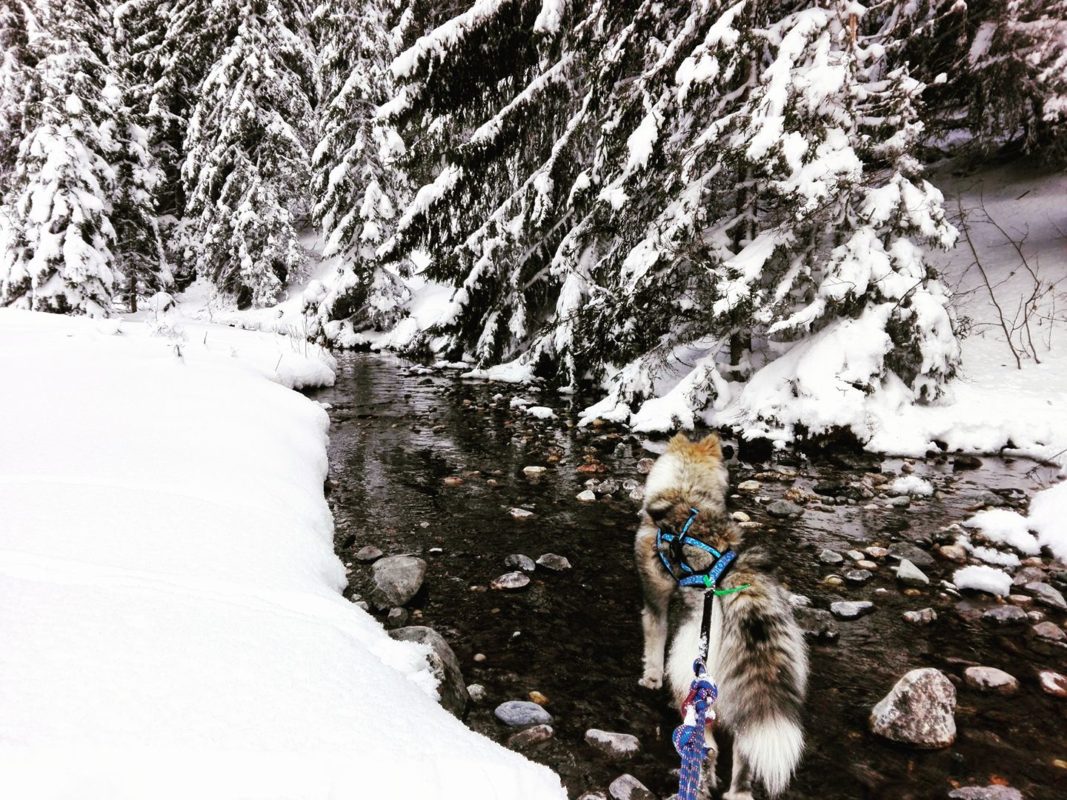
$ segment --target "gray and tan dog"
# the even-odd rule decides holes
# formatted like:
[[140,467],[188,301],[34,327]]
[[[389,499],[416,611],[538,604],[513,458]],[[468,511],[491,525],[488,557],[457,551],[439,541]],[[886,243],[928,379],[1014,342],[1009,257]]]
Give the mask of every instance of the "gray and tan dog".
[[[639,684],[658,689],[665,679],[677,706],[687,695],[693,676],[691,667],[698,651],[703,594],[699,589],[680,588],[659,559],[656,541],[657,528],[679,532],[694,508],[698,511],[687,532],[722,552],[733,548],[739,556],[720,583],[724,589],[750,584],[748,589],[714,599],[707,671],[720,692],[715,706],[718,722],[734,736],[732,781],[724,800],[750,800],[753,779],[761,782],[772,797],[786,788],[801,757],[804,741],[800,720],[808,673],[807,650],[802,631],[795,621],[787,591],[767,573],[768,556],[757,548],[742,548],[740,533],[725,512],[728,477],[718,437],[714,434],[696,443],[680,434],[673,438],[648,475],[641,523],[635,541],[636,561],[643,588],[644,673]],[[684,549],[685,560],[698,572],[710,566],[713,557],[696,547]],[[715,749],[707,759],[702,786],[704,793],[715,787]],[[681,595],[677,620],[668,632],[668,607],[676,591]],[[664,661],[669,632],[671,641],[670,654]]]

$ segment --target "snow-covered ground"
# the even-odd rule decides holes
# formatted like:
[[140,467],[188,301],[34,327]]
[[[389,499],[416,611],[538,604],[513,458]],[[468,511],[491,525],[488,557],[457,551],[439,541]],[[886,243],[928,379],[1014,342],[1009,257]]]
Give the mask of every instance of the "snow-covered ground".
[[90,320],[0,309],[0,798],[358,798],[564,798],[557,775],[472,732],[439,706],[421,645],[392,641],[374,619],[341,596],[346,575],[332,548],[333,522],[322,491],[326,470],[327,416],[320,406],[288,388],[332,382],[330,356],[297,341],[187,321],[168,324]]

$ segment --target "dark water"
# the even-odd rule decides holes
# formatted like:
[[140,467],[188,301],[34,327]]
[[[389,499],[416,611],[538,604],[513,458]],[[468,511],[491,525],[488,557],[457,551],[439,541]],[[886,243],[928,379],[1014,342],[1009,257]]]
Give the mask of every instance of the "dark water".
[[[351,558],[358,548],[371,543],[389,554],[413,552],[430,562],[425,588],[410,605],[414,624],[428,624],[446,637],[459,658],[468,684],[481,683],[489,696],[468,713],[469,726],[503,743],[511,733],[491,715],[496,704],[537,691],[547,696],[556,737],[526,754],[558,771],[572,797],[605,787],[622,772],[631,772],[661,797],[674,793],[670,772],[678,765],[668,737],[677,720],[664,695],[640,688],[640,593],[631,555],[638,503],[619,491],[615,498],[586,504],[573,499],[590,477],[576,470],[592,458],[608,471],[592,477],[642,480],[635,463],[649,454],[641,439],[621,432],[575,429],[565,400],[425,371],[383,355],[342,355],[337,385],[315,397],[331,404],[331,501],[337,523],[336,551],[352,567],[349,594],[363,593],[370,570]],[[1041,651],[1026,627],[1014,632],[997,631],[957,613],[960,600],[930,588],[913,598],[902,594],[884,562],[872,582],[861,588],[825,586],[820,579],[832,571],[815,558],[824,546],[842,551],[905,540],[928,546],[944,525],[962,520],[993,493],[1015,506],[1051,473],[1028,462],[987,459],[981,469],[953,474],[951,462],[916,464],[916,471],[940,487],[940,496],[902,509],[885,509],[881,500],[807,511],[795,523],[771,519],[751,495],[733,497],[730,509],[744,511],[763,526],[746,534],[777,555],[779,579],[823,609],[838,598],[875,600],[876,613],[853,622],[840,622],[837,643],[813,646],[806,756],[787,798],[943,798],[952,787],[1004,778],[1030,798],[1067,798],[1067,745],[1067,702],[1041,693],[1036,678],[1038,668],[1064,669],[1064,650]],[[867,732],[868,711],[907,669],[933,665],[954,678],[973,663],[999,667],[1018,677],[1023,687],[1015,698],[980,694],[958,683],[958,738],[954,747],[929,753],[896,746]],[[771,500],[821,482],[854,482],[865,472],[899,473],[902,464],[855,453],[831,453],[812,458],[786,453],[779,459],[799,472],[795,481],[764,482],[759,494]],[[515,593],[487,590],[512,552],[535,558],[548,551],[568,557],[574,569],[557,574],[539,567],[529,588]],[[637,735],[644,753],[626,764],[613,764],[583,742],[584,731],[592,727]],[[515,393],[556,408],[561,419],[542,423],[508,405]],[[927,629],[905,625],[902,611],[934,606],[940,619]],[[733,484],[770,467],[732,462]],[[934,580],[949,577],[956,565],[941,561],[926,572]],[[526,465],[545,465],[549,472],[535,482],[522,475]],[[512,507],[529,508],[535,516],[517,521],[508,514]],[[990,599],[968,598],[963,606],[986,607]],[[446,486],[445,477],[461,477],[459,486]]]

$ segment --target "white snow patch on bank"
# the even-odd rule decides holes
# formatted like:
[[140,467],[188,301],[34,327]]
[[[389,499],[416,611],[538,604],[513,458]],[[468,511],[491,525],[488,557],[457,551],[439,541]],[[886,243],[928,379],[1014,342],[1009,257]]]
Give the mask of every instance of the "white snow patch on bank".
[[185,328],[184,337],[143,324],[104,322],[0,309],[0,419],[5,420],[0,462],[0,704],[0,797],[189,800],[395,797],[508,799],[565,797],[557,776],[467,729],[437,705],[423,647],[391,640],[375,620],[340,595],[347,578],[332,548],[333,522],[321,488],[327,472],[327,417],[320,405],[284,387],[333,380],[328,361],[293,350],[279,337],[207,326]]
[[557,416],[551,408],[543,406],[532,406],[525,409],[525,410],[528,415],[538,419],[544,420],[553,419]]
[[896,495],[931,496],[934,492],[934,488],[930,482],[916,475],[905,475],[897,478],[889,484],[888,490],[891,494]]
[[956,570],[953,576],[953,582],[959,590],[966,589],[985,592],[996,595],[1005,596],[1009,594],[1011,587],[1011,577],[1000,569],[983,565],[971,565]]
[[1040,545],[1033,535],[1029,533],[1029,524],[1028,519],[1017,512],[1007,509],[995,508],[981,511],[962,523],[966,527],[975,529],[983,539],[994,544],[1005,544],[1027,555],[1036,555],[1040,550]]

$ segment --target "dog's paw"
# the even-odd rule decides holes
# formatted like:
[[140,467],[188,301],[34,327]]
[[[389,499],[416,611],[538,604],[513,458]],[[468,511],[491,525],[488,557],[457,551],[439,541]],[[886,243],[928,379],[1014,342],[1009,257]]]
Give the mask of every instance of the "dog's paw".
[[732,791],[728,791],[723,794],[723,800],[753,800],[753,794],[749,791],[740,791],[736,792]]
[[649,689],[657,689],[662,687],[662,675],[655,675],[645,674],[638,682],[640,686]]

